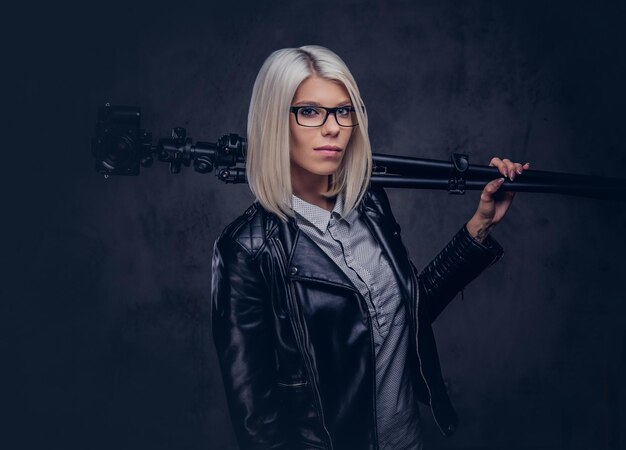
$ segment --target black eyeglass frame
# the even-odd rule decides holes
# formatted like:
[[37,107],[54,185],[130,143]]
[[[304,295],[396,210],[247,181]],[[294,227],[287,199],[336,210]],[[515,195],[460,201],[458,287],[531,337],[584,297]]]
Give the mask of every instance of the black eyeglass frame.
[[[347,128],[351,128],[357,126],[358,122],[352,125],[341,125],[337,117],[337,110],[342,109],[348,109],[355,113],[356,109],[352,106],[341,106],[332,108],[320,106],[306,105],[300,106],[290,106],[290,112],[294,113],[296,121],[299,126],[313,128],[320,127],[324,125],[328,118],[330,114],[333,114],[338,125]],[[326,115],[324,119],[320,125],[305,125],[301,124],[298,120],[298,111],[304,108],[318,108],[326,110]]]

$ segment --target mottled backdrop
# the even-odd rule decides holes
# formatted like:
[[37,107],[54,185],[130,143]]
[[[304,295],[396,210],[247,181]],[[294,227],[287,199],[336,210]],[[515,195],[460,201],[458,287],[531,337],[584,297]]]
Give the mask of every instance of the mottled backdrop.
[[[247,108],[254,78],[264,59],[275,49],[314,43],[329,47],[345,59],[357,79],[370,114],[370,133],[375,152],[445,159],[454,151],[468,152],[473,162],[486,164],[494,154],[531,162],[536,169],[625,177],[626,146],[623,142],[626,92],[625,8],[623,3],[468,1],[294,1],[262,2],[138,2],[26,3],[3,12],[3,70],[5,91],[3,167],[2,321],[3,439],[10,449],[236,449],[210,331],[210,260],[214,238],[254,200],[246,185],[226,185],[188,169],[171,176],[166,165],[157,164],[137,177],[103,179],[95,173],[89,147],[98,107],[108,102],[142,107],[142,126],[158,137],[166,137],[173,126],[185,126],[193,140],[213,141],[226,132],[245,133]],[[553,195],[519,194],[507,218],[493,233],[506,249],[505,257],[465,290],[436,323],[442,366],[462,423],[455,437],[442,438],[427,409],[422,409],[429,449],[623,449],[626,444],[626,308],[624,295],[626,204]],[[417,266],[422,268],[472,214],[479,196],[476,192],[460,197],[436,191],[388,190],[404,239]]]

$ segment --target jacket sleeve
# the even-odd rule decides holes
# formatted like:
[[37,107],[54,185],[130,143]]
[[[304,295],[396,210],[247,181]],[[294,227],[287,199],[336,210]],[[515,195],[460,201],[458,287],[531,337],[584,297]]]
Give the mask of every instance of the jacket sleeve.
[[[431,322],[435,320],[456,295],[460,291],[488,267],[500,259],[504,253],[502,248],[490,235],[481,243],[473,239],[464,224],[462,228],[458,231],[444,248],[421,273],[418,278],[420,301],[426,303]],[[414,265],[413,270],[417,273]]]
[[[420,304],[424,305],[432,323],[456,295],[460,291],[488,267],[498,261],[504,253],[502,248],[490,235],[481,243],[472,238],[464,224],[444,248],[419,275],[413,263],[409,262],[418,282]],[[392,228],[400,230],[394,216],[386,193],[382,187],[372,187],[371,190],[380,211],[392,224]]]
[[284,449],[286,446],[276,389],[276,360],[273,334],[268,315],[268,287],[264,280],[259,263],[238,243],[223,234],[215,243],[212,262],[212,330],[232,421],[241,450],[255,449]]

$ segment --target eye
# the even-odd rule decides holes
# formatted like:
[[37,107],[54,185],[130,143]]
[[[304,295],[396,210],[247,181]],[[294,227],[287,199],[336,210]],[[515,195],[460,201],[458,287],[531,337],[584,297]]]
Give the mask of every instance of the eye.
[[316,108],[312,107],[303,107],[299,110],[299,114],[304,117],[315,117],[320,114],[319,113],[319,112]]
[[349,117],[352,112],[354,112],[354,108],[350,106],[346,106],[344,107],[338,107],[336,113],[341,117]]

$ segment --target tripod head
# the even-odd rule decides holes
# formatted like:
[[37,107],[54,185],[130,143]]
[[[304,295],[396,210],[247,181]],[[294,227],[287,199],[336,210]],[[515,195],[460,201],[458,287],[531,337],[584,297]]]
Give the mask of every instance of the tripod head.
[[174,127],[170,138],[159,139],[156,145],[152,145],[152,134],[142,129],[140,123],[141,113],[140,108],[129,106],[112,106],[108,103],[98,109],[98,117],[96,125],[96,134],[92,141],[92,153],[95,159],[95,170],[107,177],[111,175],[139,175],[141,167],[148,168],[154,163],[154,154],[159,161],[169,163],[170,173],[179,173],[182,166],[189,167],[192,163],[195,171],[201,173],[208,173],[215,170],[217,178],[227,183],[246,183],[245,168],[237,164],[245,164],[247,144],[246,139],[236,134],[228,134],[223,136],[215,143],[198,142],[193,144],[191,139],[187,137],[185,128]]

